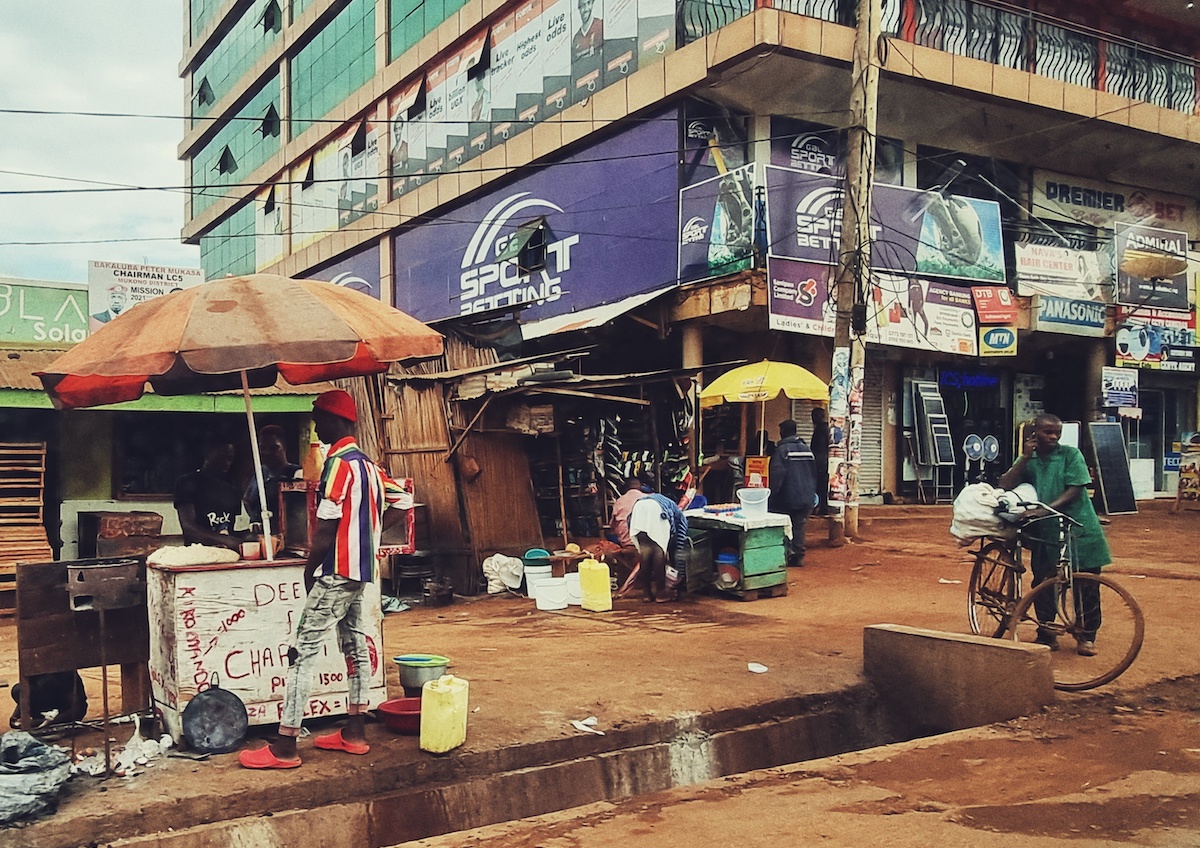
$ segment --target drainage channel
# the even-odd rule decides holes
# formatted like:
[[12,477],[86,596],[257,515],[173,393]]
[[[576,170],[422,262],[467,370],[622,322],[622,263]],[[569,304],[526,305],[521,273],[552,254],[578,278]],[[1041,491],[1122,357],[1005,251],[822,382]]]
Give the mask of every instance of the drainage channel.
[[[214,846],[313,844],[377,848],[605,801],[618,800],[749,771],[785,765],[909,739],[915,737],[867,684],[837,692],[785,699],[714,713],[684,715],[611,732],[604,737],[568,738],[501,750],[472,752],[460,757],[430,759],[430,769],[417,773],[411,768],[373,768],[369,783],[379,790],[364,797],[363,782],[331,792],[328,801],[306,809],[287,809],[282,798],[264,798],[260,809],[280,811],[181,828],[122,839],[116,845],[177,848],[199,844]],[[580,744],[592,747],[580,756]]]

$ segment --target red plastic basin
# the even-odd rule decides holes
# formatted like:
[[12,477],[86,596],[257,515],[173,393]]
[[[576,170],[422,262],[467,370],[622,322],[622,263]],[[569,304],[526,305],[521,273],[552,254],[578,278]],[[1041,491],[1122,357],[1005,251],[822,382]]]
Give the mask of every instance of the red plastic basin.
[[404,734],[415,735],[419,733],[420,727],[421,697],[404,697],[388,700],[380,704],[377,709],[385,725],[393,731]]

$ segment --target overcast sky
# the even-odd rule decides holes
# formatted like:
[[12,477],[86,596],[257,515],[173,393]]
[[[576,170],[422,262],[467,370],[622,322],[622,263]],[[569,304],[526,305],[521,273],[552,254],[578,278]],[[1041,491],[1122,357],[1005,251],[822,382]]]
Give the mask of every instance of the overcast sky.
[[[48,195],[12,195],[7,192],[88,187],[81,179],[120,185],[178,187],[184,184],[184,166],[175,156],[183,131],[183,84],[177,74],[182,42],[182,4],[179,0],[45,0],[41,2],[4,2],[0,32],[0,110],[29,109],[56,112],[90,112],[175,116],[170,118],[0,114],[0,276],[85,283],[88,259],[199,267],[198,247],[180,244],[184,193],[152,190]],[[35,247],[13,242],[42,242]]]

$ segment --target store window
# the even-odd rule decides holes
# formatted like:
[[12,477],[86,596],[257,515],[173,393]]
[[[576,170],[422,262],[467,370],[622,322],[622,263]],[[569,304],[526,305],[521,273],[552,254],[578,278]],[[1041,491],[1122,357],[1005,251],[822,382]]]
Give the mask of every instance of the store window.
[[[254,472],[244,414],[163,413],[118,413],[114,425],[113,496],[118,499],[170,500],[177,481],[182,475],[198,469],[202,463],[205,440],[210,433],[216,432],[230,437],[236,449],[236,457],[231,474],[235,485],[245,488]],[[298,436],[295,422],[282,417],[256,416],[256,423],[259,428],[271,423],[282,425],[288,433],[287,446],[290,460],[297,462]]]

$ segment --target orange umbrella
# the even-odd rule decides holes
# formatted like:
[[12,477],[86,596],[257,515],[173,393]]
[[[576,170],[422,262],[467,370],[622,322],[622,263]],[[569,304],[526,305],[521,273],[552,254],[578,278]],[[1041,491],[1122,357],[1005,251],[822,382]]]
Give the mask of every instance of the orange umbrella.
[[[273,385],[280,374],[292,385],[385,372],[391,362],[441,355],[443,336],[416,319],[365,294],[324,282],[260,274],[220,279],[142,302],[111,321],[37,373],[56,408],[77,408],[137,400],[149,384],[157,394],[176,395],[242,388],[244,396],[265,523],[267,508],[248,389]],[[264,524],[264,534],[270,538],[269,524]]]

